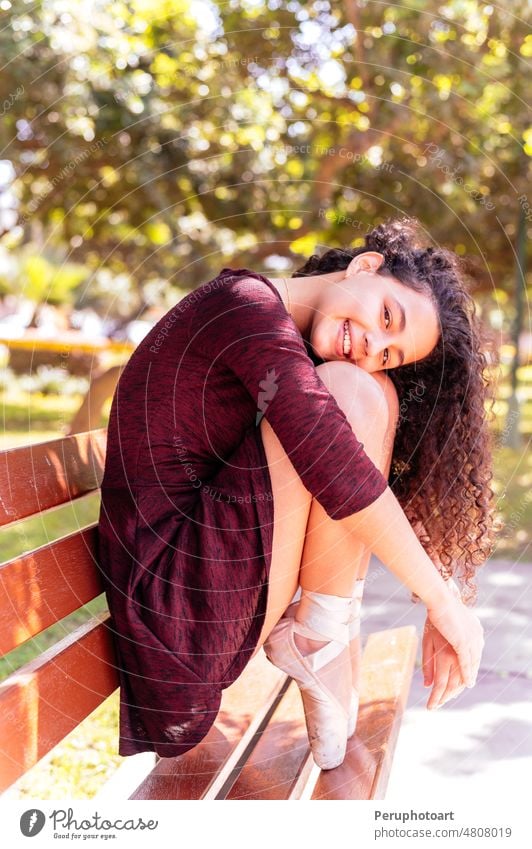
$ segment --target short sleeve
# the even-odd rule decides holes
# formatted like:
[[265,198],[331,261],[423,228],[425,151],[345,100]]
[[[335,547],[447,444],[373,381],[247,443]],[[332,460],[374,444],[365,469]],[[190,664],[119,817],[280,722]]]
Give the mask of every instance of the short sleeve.
[[357,439],[346,416],[319,376],[307,352],[303,338],[272,285],[255,278],[245,276],[240,279],[227,279],[224,285],[211,289],[201,300],[190,324],[190,344],[205,353],[213,364],[227,368],[244,386],[256,404],[256,425],[265,417],[274,431],[306,488],[332,518],[341,519],[370,505],[385,491],[388,482],[364,451],[363,444]]

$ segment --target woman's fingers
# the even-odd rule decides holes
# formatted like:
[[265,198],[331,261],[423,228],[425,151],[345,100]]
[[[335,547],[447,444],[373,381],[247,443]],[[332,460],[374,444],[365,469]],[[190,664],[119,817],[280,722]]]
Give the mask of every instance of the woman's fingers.
[[453,647],[458,656],[461,673],[467,686],[473,687],[476,681],[484,642],[482,626],[478,617],[453,595],[449,594],[447,598],[436,609],[428,608],[428,614],[432,623],[449,644]]
[[471,675],[469,684],[466,685],[474,688],[477,678],[485,642],[484,635],[484,629],[478,617],[476,620],[477,627],[475,636],[471,643],[470,651],[471,653]]
[[469,673],[468,677],[464,676],[464,680],[467,687],[471,688],[475,686],[477,678],[484,646],[484,639],[482,627],[479,622],[480,630],[472,641],[469,647],[469,660],[468,665]]
[[433,683],[434,644],[430,630],[426,625],[425,629],[422,650],[423,648],[422,659],[422,671],[425,686],[428,687]]
[[471,657],[470,664],[471,670],[469,684],[467,685],[470,689],[475,686],[477,677],[480,660],[477,656],[474,647],[471,647],[470,652]]
[[[441,613],[437,612],[433,614],[429,611],[423,639],[423,671],[425,683],[433,682],[433,689],[427,704],[428,709],[440,707],[463,690],[465,686],[471,687],[475,686],[484,645],[483,629],[479,619],[459,602],[457,607],[450,606]],[[464,627],[457,626],[453,618],[454,614],[463,618]]]
[[479,650],[477,642],[472,642],[468,644],[462,644],[458,647],[457,652],[460,665],[460,669],[464,683],[469,689],[475,686],[480,660],[481,650]]
[[467,687],[472,686],[472,653],[469,645],[461,645],[457,647],[457,652],[460,668],[460,670],[463,680]]
[[439,706],[443,706],[448,701],[458,696],[465,688],[458,665],[453,665],[453,666],[449,675],[448,683],[445,692],[441,695]]
[[453,666],[453,660],[451,654],[446,651],[440,651],[435,658],[434,669],[434,685],[427,704],[427,709],[432,709],[438,707],[441,699],[446,690],[448,685],[449,675]]
[[[482,633],[468,646],[460,646],[456,652],[459,666],[455,671],[452,677],[453,680],[449,679],[449,690],[453,688],[458,690],[457,694],[466,688],[473,688],[476,684],[484,643],[484,639]],[[455,696],[444,694],[444,699],[447,700]]]

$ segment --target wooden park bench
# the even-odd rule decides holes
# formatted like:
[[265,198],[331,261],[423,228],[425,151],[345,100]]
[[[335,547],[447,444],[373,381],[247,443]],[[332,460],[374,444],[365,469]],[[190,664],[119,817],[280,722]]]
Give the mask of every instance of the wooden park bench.
[[[314,765],[309,748],[300,696],[296,683],[268,662],[261,649],[234,683],[225,690],[217,720],[202,743],[179,758],[162,758],[148,752],[126,758],[104,788],[105,796],[140,799],[383,799],[415,662],[417,635],[414,625],[370,634],[363,654],[359,720],[344,763],[335,770],[321,771]],[[0,683],[0,792],[8,789],[119,687],[108,611],[92,618]],[[95,556],[97,527],[94,523],[0,565],[0,657],[103,593],[103,587]],[[0,452],[0,525],[7,525],[75,501],[99,488],[104,468],[106,429],[102,429]]]

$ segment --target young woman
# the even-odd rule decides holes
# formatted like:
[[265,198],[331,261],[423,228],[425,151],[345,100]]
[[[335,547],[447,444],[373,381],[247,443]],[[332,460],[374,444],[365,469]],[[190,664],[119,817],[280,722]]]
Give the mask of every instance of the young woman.
[[[227,268],[179,302],[145,337],[123,371],[111,407],[99,529],[100,558],[112,620],[121,685],[119,754],[150,750],[171,758],[199,744],[216,718],[223,689],[233,683],[262,644],[270,661],[289,673],[300,685],[314,760],[325,770],[341,763],[358,714],[359,604],[371,552],[428,608],[423,644],[424,681],[433,687],[428,707],[437,707],[476,681],[484,641],[482,625],[466,604],[475,598],[471,579],[492,548],[490,445],[485,413],[486,363],[473,302],[465,288],[460,264],[454,253],[422,245],[415,219],[383,223],[367,234],[362,249],[333,250],[312,258],[289,278],[269,278],[252,270]],[[451,575],[464,579],[464,601],[452,580]]]

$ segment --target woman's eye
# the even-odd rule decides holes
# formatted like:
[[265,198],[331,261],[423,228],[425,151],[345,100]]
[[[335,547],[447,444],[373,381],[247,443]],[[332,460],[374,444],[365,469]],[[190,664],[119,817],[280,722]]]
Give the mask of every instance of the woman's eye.
[[387,361],[388,363],[389,356],[389,352],[387,348],[385,348],[383,354],[383,365],[386,365]]
[[[391,323],[391,316],[390,312],[386,306],[384,309],[385,321],[386,322],[388,316],[389,323]],[[386,324],[386,328],[388,328],[389,324]]]

